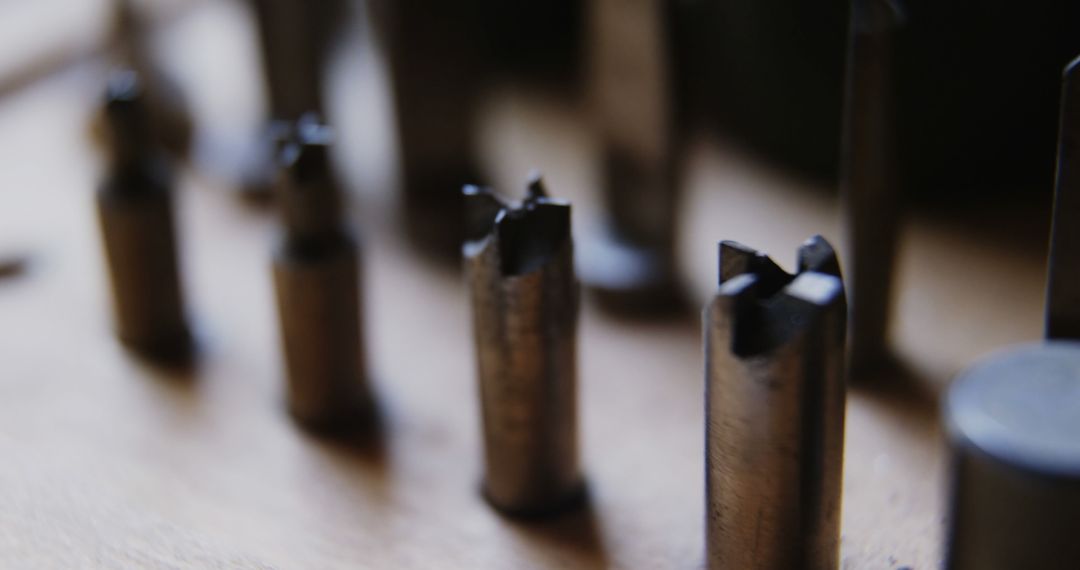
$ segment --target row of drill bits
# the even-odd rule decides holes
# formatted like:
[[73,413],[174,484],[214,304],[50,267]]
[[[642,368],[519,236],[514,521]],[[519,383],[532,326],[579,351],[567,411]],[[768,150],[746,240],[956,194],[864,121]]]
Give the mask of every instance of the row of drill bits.
[[[721,244],[721,288],[705,314],[709,470],[708,475],[710,559],[725,564],[749,557],[771,561],[769,568],[789,568],[809,560],[835,560],[838,541],[839,486],[843,433],[844,294],[835,253],[817,237],[800,250],[798,275],[787,275],[762,254],[730,242]],[[462,247],[472,308],[484,438],[484,495],[495,508],[512,515],[542,515],[561,511],[583,502],[585,485],[579,462],[577,427],[577,327],[580,288],[575,274],[570,204],[548,197],[539,175],[533,177],[521,202],[506,201],[487,188],[465,187],[467,239]],[[327,159],[333,134],[311,114],[288,126],[277,146],[277,192],[283,231],[272,258],[283,346],[289,410],[299,423],[313,429],[334,431],[368,424],[376,411],[364,370],[358,248],[343,219],[340,194]],[[178,280],[169,173],[147,136],[137,77],[124,72],[110,82],[106,106],[112,153],[108,173],[98,195],[98,209],[112,284],[118,336],[141,355],[168,360],[193,354]]]
[[[764,254],[731,241],[719,244],[719,288],[704,310],[707,559],[710,568],[821,569],[838,567],[847,360],[847,298],[836,253],[824,239],[814,236],[798,250],[796,274],[787,274]],[[1066,220],[1076,219],[1076,62],[1067,69],[1063,101],[1058,179],[1047,304],[1047,341],[986,360],[962,375],[943,406],[953,457],[949,536],[950,568],[1017,568],[1026,560],[1041,568],[1067,568],[1075,560],[1074,531],[1080,528],[1080,454],[1075,444],[1080,351],[1074,331],[1075,230]],[[582,503],[585,485],[578,458],[576,364],[579,297],[569,203],[549,198],[539,176],[534,176],[521,202],[506,201],[487,188],[464,188],[466,238],[462,248],[472,308],[483,426],[485,496],[495,508],[512,515],[552,514]],[[376,407],[365,378],[360,321],[359,250],[342,216],[341,195],[327,160],[332,134],[313,114],[281,129],[276,156],[283,235],[274,252],[273,270],[284,349],[290,412],[306,427],[331,430],[369,423]],[[120,340],[147,356],[169,360],[191,356],[192,338],[185,320],[177,270],[169,169],[151,141],[136,75],[123,72],[110,82],[105,110],[111,153],[108,172],[97,199]]]

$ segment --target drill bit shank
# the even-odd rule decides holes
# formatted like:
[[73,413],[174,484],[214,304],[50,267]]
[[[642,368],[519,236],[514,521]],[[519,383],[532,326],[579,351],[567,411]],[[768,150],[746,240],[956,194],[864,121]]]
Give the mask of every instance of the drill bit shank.
[[110,78],[105,114],[111,155],[105,180],[96,195],[97,209],[112,288],[117,334],[123,342],[148,356],[166,360],[184,359],[188,354],[191,341],[185,315],[177,259],[172,199],[172,175],[168,164],[152,139],[138,78],[133,72],[120,72]]
[[573,247],[570,231],[570,205],[546,197],[538,178],[531,183],[529,195],[520,206],[506,205],[488,190],[471,187],[465,188],[469,238],[464,247],[467,278],[471,290],[485,449],[485,495],[496,508],[513,514],[536,514],[559,510],[578,496],[582,485],[578,465],[576,403],[576,331],[579,289],[573,271]]
[[329,131],[308,115],[298,123],[293,139],[282,146],[280,157],[282,171],[278,186],[285,235],[275,252],[273,269],[287,375],[289,409],[298,420],[317,429],[330,429],[362,424],[369,419],[368,409],[371,403],[364,374],[361,325],[357,247],[341,218],[339,193],[328,164]]
[[844,412],[844,344],[846,309],[844,292],[835,255],[826,241],[815,237],[799,249],[799,273],[790,276],[764,255],[729,241],[720,245],[720,289],[704,314],[706,352],[707,544],[709,569],[746,568],[768,570],[823,570],[837,568],[838,555]]

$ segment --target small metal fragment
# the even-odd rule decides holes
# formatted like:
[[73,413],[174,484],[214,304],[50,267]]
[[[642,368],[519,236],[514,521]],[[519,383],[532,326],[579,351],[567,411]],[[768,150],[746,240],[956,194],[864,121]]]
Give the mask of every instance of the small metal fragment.
[[846,303],[838,263],[830,244],[816,236],[799,248],[798,273],[790,276],[763,254],[731,241],[720,243],[720,289],[705,310],[707,556],[709,569],[752,568],[763,570],[834,570],[838,565],[845,401],[844,362]]
[[468,239],[463,247],[467,280],[471,293],[484,438],[485,464],[484,492],[489,501],[502,512],[526,515],[550,513],[568,507],[581,497],[582,483],[578,462],[576,402],[576,333],[579,292],[573,269],[573,245],[570,230],[570,204],[548,198],[538,177],[531,181],[527,198],[519,205],[508,205],[485,188],[465,187]]
[[166,361],[181,360],[190,355],[191,339],[185,316],[177,259],[172,199],[172,171],[151,136],[138,77],[134,72],[118,72],[111,77],[108,88],[105,115],[111,154],[105,178],[96,195],[97,209],[112,288],[117,334],[123,342],[148,356]]
[[848,55],[841,166],[847,253],[846,258],[850,304],[850,364],[854,381],[860,379],[865,371],[882,362],[886,358],[900,207],[895,165],[895,136],[893,126],[893,35],[901,17],[896,0],[854,0],[852,4]]
[[365,376],[358,269],[358,249],[342,218],[339,190],[329,164],[328,150],[332,138],[329,129],[319,123],[315,115],[307,115],[298,122],[290,140],[282,145],[279,155],[281,170],[278,188],[284,234],[274,253],[273,270],[287,378],[288,407],[296,419],[312,428],[327,430],[362,426],[372,419],[372,402]]

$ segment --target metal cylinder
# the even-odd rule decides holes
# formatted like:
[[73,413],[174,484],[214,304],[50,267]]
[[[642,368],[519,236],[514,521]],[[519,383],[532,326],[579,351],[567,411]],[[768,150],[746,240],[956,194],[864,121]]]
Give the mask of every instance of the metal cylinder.
[[1024,346],[988,357],[960,374],[951,387],[942,408],[951,451],[951,486],[947,540],[947,567],[953,570],[999,570],[1025,568],[1051,570],[1076,568],[1080,557],[1080,401],[1080,342],[1054,341]]
[[848,254],[846,260],[851,307],[850,364],[853,380],[861,380],[867,370],[881,364],[888,354],[888,334],[900,213],[900,194],[896,179],[895,135],[893,125],[893,38],[901,20],[898,2],[891,0],[853,0],[851,7],[842,149],[842,178],[843,210]]
[[790,276],[762,254],[730,241],[720,245],[720,289],[704,313],[706,364],[706,443],[707,557],[710,570],[754,568],[761,570],[834,570],[838,563],[845,388],[844,384],[845,296],[834,251],[824,240],[815,237],[799,250],[799,273]]
[[470,238],[464,246],[466,273],[471,296],[484,436],[485,495],[496,508],[512,514],[541,514],[559,510],[579,499],[582,483],[578,462],[576,400],[576,331],[578,307],[578,288],[573,269],[573,246],[570,230],[570,204],[545,198],[538,178],[530,186],[530,196],[519,206],[507,206],[488,191],[471,188],[466,190]]
[[112,77],[109,84],[105,113],[111,155],[106,176],[96,195],[96,204],[111,285],[117,335],[123,342],[147,356],[163,360],[183,359],[189,354],[191,340],[185,314],[178,267],[172,201],[172,175],[167,163],[152,143],[138,79],[133,72],[123,72]]
[[359,287],[357,247],[341,219],[338,190],[328,164],[329,132],[309,117],[300,121],[291,140],[282,145],[280,159],[282,170],[278,186],[280,206],[285,230],[274,256],[273,271],[286,369],[288,405],[290,411],[300,422],[317,429],[333,429],[363,425],[371,419],[371,402],[365,376]]
[[603,150],[602,173],[602,197],[606,218],[596,235],[588,235],[581,252],[581,276],[586,286],[606,308],[626,313],[664,312],[681,307],[680,288],[675,260],[677,200],[681,184],[681,122],[679,117],[677,59],[674,47],[674,4],[655,0],[628,3],[617,0],[592,0],[590,8],[592,95]]
[[481,42],[482,34],[470,4],[427,0],[377,0],[369,4],[374,24],[387,59],[396,126],[403,227],[411,241],[423,251],[444,259],[456,260],[464,236],[461,185],[482,179],[476,137],[477,94],[483,85],[484,69]]

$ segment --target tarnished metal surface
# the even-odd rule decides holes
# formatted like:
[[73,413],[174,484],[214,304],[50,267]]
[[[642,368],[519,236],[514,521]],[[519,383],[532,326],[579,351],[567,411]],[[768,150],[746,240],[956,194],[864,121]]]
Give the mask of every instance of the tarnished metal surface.
[[897,0],[854,0],[852,5],[848,54],[842,152],[841,185],[844,202],[844,220],[846,235],[846,270],[850,300],[850,362],[854,381],[866,370],[886,358],[900,207],[895,164],[895,138],[893,122],[893,35],[901,17]]
[[110,153],[107,175],[96,196],[97,208],[111,284],[117,334],[123,342],[148,356],[164,360],[184,359],[188,356],[191,345],[185,314],[178,267],[172,200],[172,176],[170,168],[152,139],[138,77],[133,72],[118,72],[110,80],[105,111]]
[[1076,59],[1065,68],[1062,91],[1057,172],[1047,291],[1046,316],[1046,338],[1080,339],[1080,59]]
[[287,376],[288,407],[295,418],[312,427],[328,429],[363,425],[371,419],[371,400],[365,378],[363,342],[361,329],[357,247],[342,220],[339,191],[328,163],[329,131],[309,115],[300,121],[291,140],[283,144],[279,159],[282,169],[278,187],[284,234],[275,252],[273,270]]
[[589,3],[591,39],[592,98],[602,145],[602,197],[606,219],[595,235],[590,235],[582,248],[580,270],[583,281],[604,306],[625,312],[665,311],[679,307],[680,295],[675,259],[677,199],[681,183],[680,124],[676,99],[675,57],[672,37],[674,4],[656,0],[625,2],[617,0],[594,0]]
[[539,514],[563,509],[579,497],[582,487],[577,448],[576,335],[579,291],[573,268],[573,243],[570,231],[570,204],[547,198],[538,177],[531,181],[527,198],[519,205],[507,205],[488,190],[474,187],[465,188],[469,238],[463,247],[468,285],[471,293],[484,438],[485,473],[484,492],[491,503],[500,510],[516,514]]
[[1080,542],[1075,539],[1080,526],[1080,390],[1080,343],[1054,341],[1024,346],[986,358],[958,376],[944,403],[944,422],[947,428],[952,456],[952,482],[946,566],[952,570],[1001,570],[1023,568],[1062,570],[1076,568],[1080,557]]
[[846,303],[835,252],[821,237],[814,237],[799,249],[798,274],[788,275],[763,254],[733,242],[720,243],[720,288],[704,314],[706,389],[706,433],[707,557],[710,570],[737,568],[762,570],[835,569],[838,563],[845,399],[844,362]]

